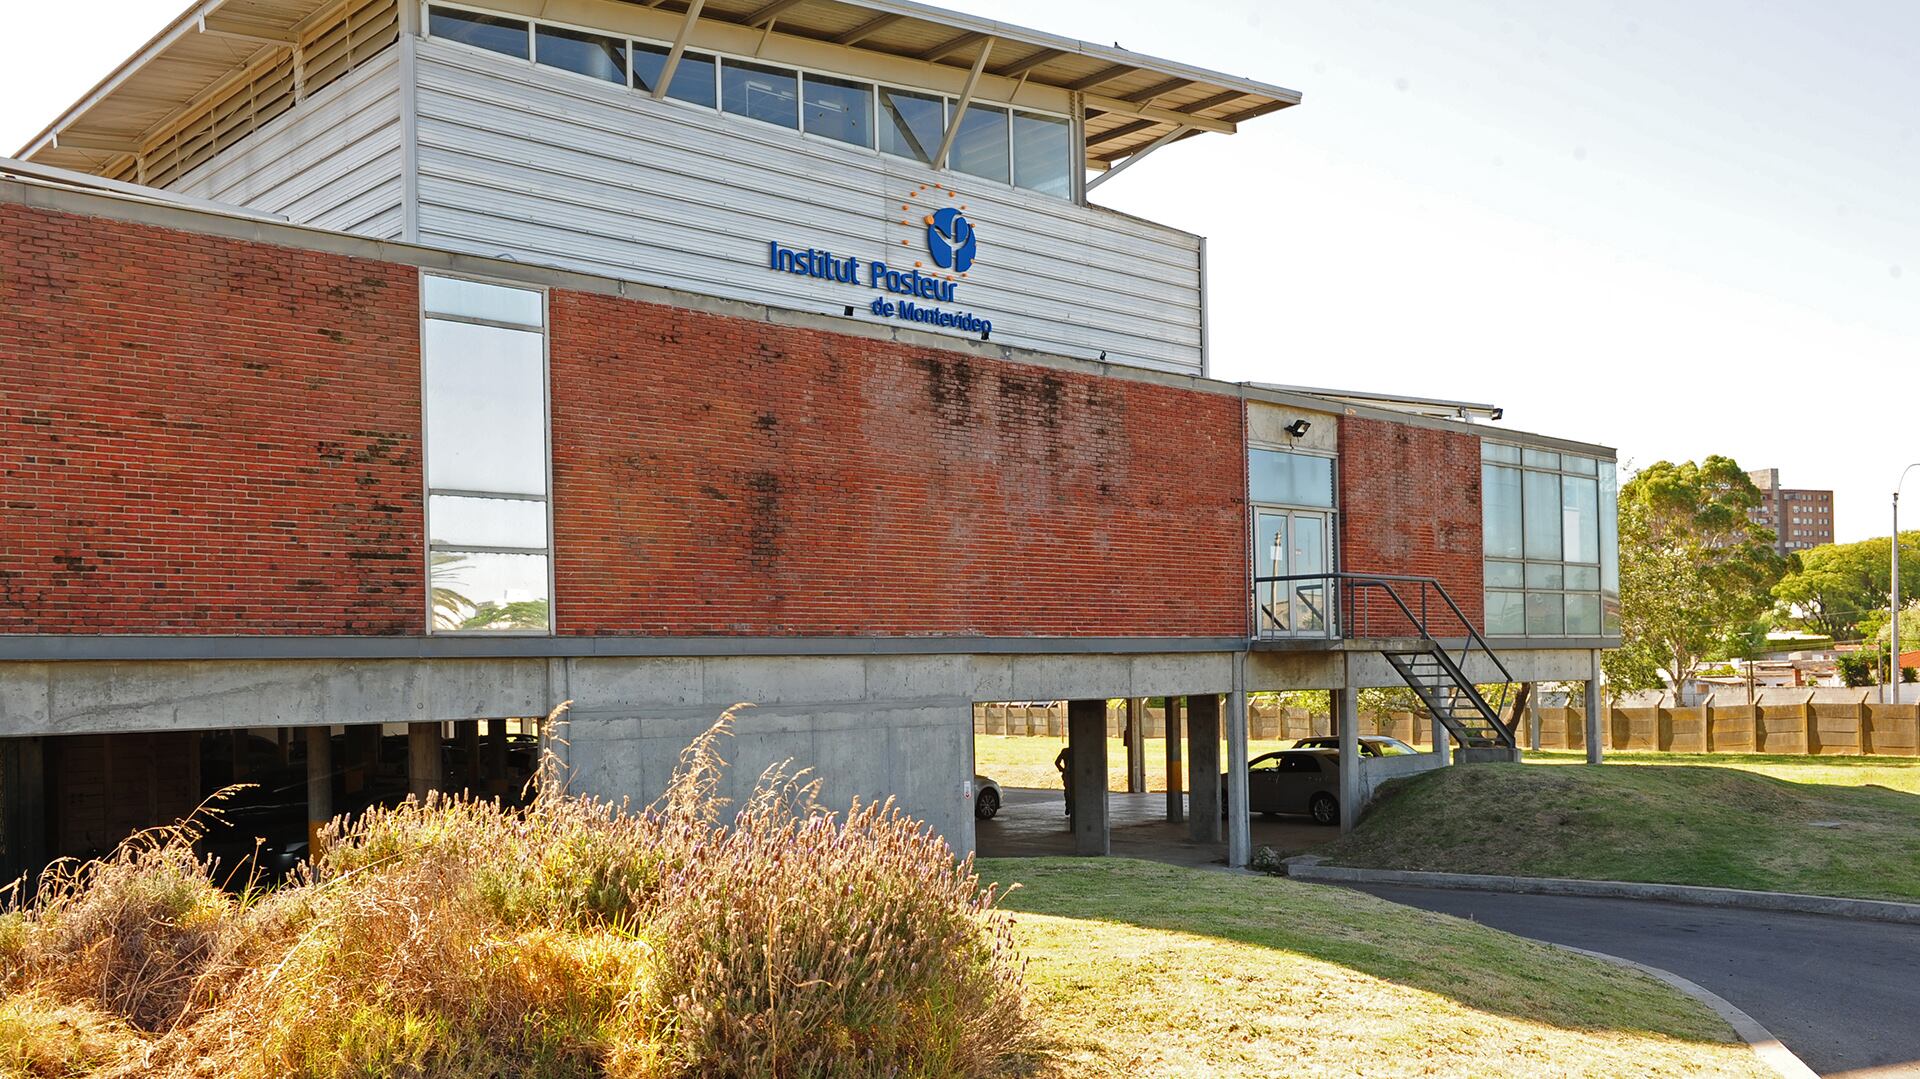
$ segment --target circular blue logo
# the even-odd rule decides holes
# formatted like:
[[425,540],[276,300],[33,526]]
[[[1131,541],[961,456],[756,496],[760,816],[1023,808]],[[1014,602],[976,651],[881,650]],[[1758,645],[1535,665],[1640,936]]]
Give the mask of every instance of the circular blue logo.
[[927,244],[931,257],[938,267],[965,274],[973,263],[977,250],[976,236],[970,222],[959,210],[949,207],[936,210],[932,215],[927,230]]

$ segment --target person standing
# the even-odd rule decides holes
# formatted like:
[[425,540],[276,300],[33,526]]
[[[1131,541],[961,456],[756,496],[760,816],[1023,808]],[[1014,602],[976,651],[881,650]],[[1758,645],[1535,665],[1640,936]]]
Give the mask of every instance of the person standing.
[[1071,818],[1073,812],[1073,790],[1072,749],[1070,745],[1061,749],[1054,762],[1054,766],[1061,776],[1065,802],[1065,814]]

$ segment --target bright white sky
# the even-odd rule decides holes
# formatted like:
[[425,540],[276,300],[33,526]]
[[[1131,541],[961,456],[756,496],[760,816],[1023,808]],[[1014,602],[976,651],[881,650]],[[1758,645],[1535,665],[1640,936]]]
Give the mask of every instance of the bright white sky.
[[[1901,0],[1610,0],[1546,4],[1509,0],[1238,0],[1168,5],[1127,0],[947,0],[973,13],[1258,78],[1303,91],[1304,105],[1248,123],[1236,137],[1202,136],[1171,147],[1100,189],[1101,202],[1210,237],[1211,342],[1218,377],[1482,400],[1506,406],[1508,426],[1616,445],[1631,463],[1729,453],[1749,468],[1780,467],[1787,485],[1835,488],[1840,540],[1885,533],[1888,493],[1903,464],[1920,458],[1920,369],[1920,5]],[[0,40],[0,152],[10,153],[175,15],[185,0],[70,0],[58,5],[17,5]]]

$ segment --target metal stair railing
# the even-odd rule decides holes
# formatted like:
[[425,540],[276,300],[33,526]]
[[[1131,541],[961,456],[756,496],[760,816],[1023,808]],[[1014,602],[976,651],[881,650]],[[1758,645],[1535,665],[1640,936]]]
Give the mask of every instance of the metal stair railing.
[[[1511,727],[1502,718],[1515,680],[1498,656],[1437,578],[1411,575],[1333,572],[1255,577],[1253,581],[1253,609],[1275,626],[1256,626],[1254,640],[1390,638],[1416,635],[1444,667],[1455,692],[1466,695],[1509,747],[1516,747],[1517,714]],[[1499,702],[1488,702],[1466,675],[1465,667],[1476,652],[1484,656],[1500,677]],[[1314,615],[1319,626],[1304,632],[1293,630],[1279,608],[1291,611],[1296,601]],[[1434,614],[1440,613],[1459,629],[1460,650],[1457,658],[1449,653],[1442,633],[1435,633]],[[1314,602],[1313,594],[1334,594],[1334,618],[1325,618],[1325,608]],[[1372,599],[1383,594],[1390,602],[1376,612]],[[1411,604],[1401,589],[1416,593]],[[1436,612],[1430,597],[1437,598],[1441,612]],[[1317,586],[1304,590],[1296,586],[1301,583]]]

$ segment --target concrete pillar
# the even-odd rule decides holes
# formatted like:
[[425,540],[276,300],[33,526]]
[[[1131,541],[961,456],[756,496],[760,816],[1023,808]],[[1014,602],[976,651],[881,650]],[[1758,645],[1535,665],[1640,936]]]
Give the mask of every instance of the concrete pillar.
[[512,781],[509,775],[509,746],[507,738],[507,721],[500,719],[487,720],[487,729],[485,737],[485,749],[487,788],[491,793],[504,796],[512,794]]
[[1165,722],[1167,809],[1167,820],[1171,823],[1179,823],[1184,819],[1185,785],[1182,773],[1181,740],[1183,736],[1181,708],[1183,698],[1168,696],[1165,700]]
[[1216,694],[1188,696],[1186,700],[1190,798],[1189,803],[1189,835],[1195,843],[1219,843],[1222,838],[1220,795],[1220,699]]
[[1601,703],[1601,691],[1600,650],[1592,650],[1590,654],[1590,668],[1585,693],[1586,746],[1588,763],[1597,765],[1604,762],[1605,718]]
[[[1339,805],[1340,827],[1342,834],[1350,832],[1357,822],[1360,805],[1360,759],[1358,737],[1358,689],[1350,686],[1334,692],[1334,712],[1339,733]],[[1442,730],[1439,739],[1444,740],[1445,734]]]
[[479,720],[467,720],[454,723],[456,741],[461,751],[460,775],[457,780],[461,789],[471,793],[479,789],[479,767],[480,761]]
[[1438,718],[1431,718],[1431,742],[1432,752],[1438,755],[1442,763],[1448,765],[1452,764],[1452,742],[1450,733]]
[[1250,812],[1248,791],[1249,735],[1249,720],[1244,668],[1245,653],[1236,653],[1233,660],[1233,679],[1226,715],[1226,730],[1228,750],[1227,785],[1227,801],[1229,812],[1227,821],[1228,865],[1233,868],[1244,867],[1251,859]]
[[1125,745],[1127,765],[1127,789],[1129,793],[1145,793],[1147,789],[1145,774],[1144,745],[1144,700],[1139,698],[1127,698],[1125,702]]
[[1071,752],[1069,782],[1075,854],[1102,856],[1111,853],[1107,809],[1107,703],[1102,700],[1073,700],[1068,702],[1068,745]]
[[319,833],[334,816],[332,793],[334,767],[333,762],[331,730],[328,726],[305,727],[306,765],[307,830],[310,856],[319,851]]
[[47,848],[48,824],[46,816],[49,806],[45,784],[44,743],[40,737],[0,739],[0,830],[0,879],[10,882],[23,874],[36,874],[49,860]]
[[408,723],[409,773],[410,792],[414,798],[424,801],[429,792],[442,789],[444,782],[442,771],[442,741],[441,724],[437,722]]
[[1529,749],[1537,753],[1541,748],[1541,726],[1539,702],[1535,691],[1537,687],[1531,683],[1525,685],[1525,712],[1524,721],[1527,727]]

